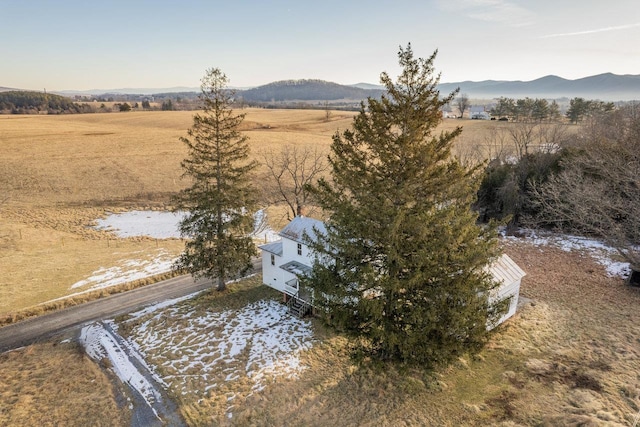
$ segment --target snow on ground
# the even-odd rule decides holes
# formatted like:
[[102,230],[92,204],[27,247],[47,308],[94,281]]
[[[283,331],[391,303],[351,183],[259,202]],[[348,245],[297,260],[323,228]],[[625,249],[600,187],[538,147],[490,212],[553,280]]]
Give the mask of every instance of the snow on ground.
[[85,288],[83,292],[104,288],[141,279],[170,271],[175,259],[172,255],[160,248],[152,259],[126,259],[121,261],[120,265],[107,268],[103,267],[95,271],[88,277],[71,285],[71,289]]
[[180,234],[178,228],[178,224],[184,217],[185,213],[175,213],[163,211],[130,211],[122,213],[112,214],[106,218],[97,220],[97,229],[104,230],[113,231],[117,236],[122,238],[140,236],[146,236],[159,239],[174,238],[179,238]]
[[[599,264],[605,267],[607,273],[611,276],[617,276],[625,278],[630,274],[630,267],[629,263],[618,260],[619,256],[616,250],[597,240],[578,236],[560,234],[526,229],[520,231],[524,238],[525,242],[535,246],[552,246],[568,252],[575,250],[588,252]],[[506,236],[502,236],[507,240],[521,241],[522,237]]]
[[162,302],[130,314],[124,322],[131,328],[128,340],[118,335],[118,325],[112,321],[98,322],[82,328],[80,341],[89,356],[97,362],[107,358],[119,379],[135,389],[158,416],[154,407],[163,397],[153,383],[178,395],[200,398],[210,395],[226,397],[228,416],[232,417],[233,400],[240,394],[246,396],[262,390],[270,380],[278,377],[295,378],[304,368],[300,361],[300,352],[313,346],[313,335],[310,322],[289,315],[285,306],[273,300],[263,300],[251,303],[242,308],[214,311],[197,311],[189,304],[179,304],[195,295],[195,294]]
[[[79,340],[85,349],[89,357],[99,362],[107,357],[111,363],[112,369],[121,381],[135,389],[152,409],[155,402],[161,400],[161,395],[155,388],[135,366],[129,358],[115,336],[100,323],[95,323],[82,328]],[[153,411],[158,416],[157,412]]]
[[[180,221],[185,217],[186,213],[182,212],[175,213],[164,211],[130,211],[128,212],[112,214],[106,218],[97,220],[97,229],[111,231],[119,237],[123,238],[141,236],[145,236],[159,239],[174,238],[180,238],[181,236],[178,226]],[[266,241],[273,241],[279,238],[277,234],[267,224],[265,211],[261,210],[254,215],[255,228],[252,236],[258,239]]]
[[[117,266],[102,267],[95,271],[88,277],[71,285],[69,289],[77,289],[80,291],[64,297],[75,296],[79,294],[109,287],[142,279],[155,275],[169,272],[176,258],[163,250],[159,250],[156,256],[151,259],[130,259],[122,260]],[[124,238],[136,236],[146,236],[160,239],[169,238],[180,238],[178,224],[185,214],[159,211],[131,211],[110,215],[104,219],[99,219],[97,228],[114,232],[119,237]],[[279,236],[267,225],[265,213],[261,210],[256,213],[253,237],[265,242],[277,240]]]
[[140,317],[140,313],[134,313],[132,318],[139,322],[130,332],[130,340],[137,351],[142,354],[154,373],[178,395],[203,394],[229,391],[229,383],[250,381],[251,391],[260,391],[265,387],[267,378],[282,376],[293,379],[303,368],[299,358],[300,351],[311,347],[313,338],[310,322],[290,316],[285,306],[273,300],[263,300],[248,305],[241,309],[206,312],[197,312],[186,305],[169,307],[146,317]]

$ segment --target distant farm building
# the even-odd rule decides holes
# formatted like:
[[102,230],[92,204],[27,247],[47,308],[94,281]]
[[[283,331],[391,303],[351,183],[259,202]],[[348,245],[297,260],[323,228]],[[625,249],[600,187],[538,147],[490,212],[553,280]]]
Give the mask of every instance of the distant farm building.
[[471,106],[470,109],[469,115],[470,119],[483,120],[489,120],[491,119],[491,115],[486,111],[484,106]]

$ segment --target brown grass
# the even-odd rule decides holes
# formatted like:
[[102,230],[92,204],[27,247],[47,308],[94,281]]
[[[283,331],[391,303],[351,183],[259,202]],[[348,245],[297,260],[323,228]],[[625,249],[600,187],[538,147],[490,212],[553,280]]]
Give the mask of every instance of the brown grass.
[[[141,112],[28,116],[8,115],[0,117],[0,203],[8,198],[0,207],[0,272],[0,315],[74,293],[70,285],[88,277],[99,268],[112,266],[135,253],[144,258],[152,257],[159,248],[176,255],[184,248],[180,240],[119,239],[91,228],[93,221],[111,211],[138,209],[167,209],[170,204],[170,196],[186,184],[181,179],[180,162],[186,154],[184,144],[179,141],[191,124],[193,112]],[[327,151],[334,132],[350,128],[354,112],[334,111],[328,123],[322,110],[281,110],[247,109],[243,129],[249,137],[253,156],[260,159],[260,152],[278,149],[285,144],[315,147]],[[481,140],[493,123],[478,121],[445,120],[441,128],[449,130],[462,123],[470,140]],[[286,224],[285,209],[270,207],[270,217],[276,229]]]
[[79,349],[76,344],[55,344],[48,343],[35,345],[10,352],[0,354],[0,419],[0,426],[118,426],[129,425],[130,413],[126,405],[116,403],[113,386],[106,374]]

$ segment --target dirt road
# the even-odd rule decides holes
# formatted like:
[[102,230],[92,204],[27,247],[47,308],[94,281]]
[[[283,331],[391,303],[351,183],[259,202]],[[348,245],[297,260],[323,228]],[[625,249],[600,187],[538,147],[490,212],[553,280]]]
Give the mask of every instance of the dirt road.
[[[212,287],[211,280],[200,280],[196,282],[190,275],[177,277],[122,293],[114,295],[45,315],[33,318],[4,327],[0,328],[0,353],[47,339],[54,335],[77,328],[87,323],[103,319],[112,318],[118,315],[133,311],[143,306],[183,296]],[[253,263],[255,272],[261,270],[260,258],[256,258]]]

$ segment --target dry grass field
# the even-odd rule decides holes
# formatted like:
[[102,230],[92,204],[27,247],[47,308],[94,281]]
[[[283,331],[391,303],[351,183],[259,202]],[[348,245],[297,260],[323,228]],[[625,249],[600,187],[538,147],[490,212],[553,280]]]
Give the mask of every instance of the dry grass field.
[[83,350],[76,344],[45,343],[1,354],[0,356],[0,426],[112,426],[117,427],[128,425],[130,416],[127,405],[122,402],[118,404],[115,397],[112,383],[102,369],[84,354]]
[[[138,258],[150,257],[160,248],[177,255],[182,249],[182,242],[175,240],[154,241],[150,239],[120,239],[116,241],[109,234],[91,229],[91,224],[106,212],[137,208],[165,209],[170,200],[170,196],[182,187],[180,161],[185,157],[185,149],[179,139],[191,125],[192,112],[137,112],[55,116],[0,116],[0,203],[0,272],[0,314],[23,308],[71,293],[70,285],[87,277],[100,268],[112,266],[135,254]],[[335,129],[348,127],[351,113],[336,113],[329,122],[324,122],[323,111],[305,111],[249,110],[244,129],[251,138],[253,152],[276,149],[282,144],[327,146]]]
[[[589,255],[505,242],[508,254],[529,273],[522,285],[522,296],[532,299],[497,334],[478,358],[465,359],[432,377],[418,371],[400,372],[390,369],[383,372],[351,365],[345,340],[315,324],[317,343],[301,357],[307,368],[297,380],[276,380],[261,392],[239,398],[231,421],[217,400],[188,401],[176,396],[192,425],[230,424],[239,425],[408,425],[599,426],[631,425],[640,403],[640,347],[638,336],[640,294],[617,278],[611,278]],[[143,259],[155,256],[160,249],[176,255],[182,248],[181,240],[117,239],[105,232],[91,229],[94,220],[109,212],[133,209],[166,209],[171,195],[182,187],[180,161],[186,153],[179,139],[191,125],[191,112],[134,112],[59,116],[0,116],[0,315],[72,293],[70,286],[99,270],[132,258]],[[0,425],[126,425],[128,414],[119,412],[108,379],[71,344],[41,344],[0,355]],[[327,149],[335,130],[349,128],[354,113],[336,111],[326,123],[323,111],[248,109],[244,130],[250,137],[254,155],[289,144]],[[494,128],[508,123],[444,120],[442,129],[465,126],[458,148],[463,155],[484,144]],[[211,311],[224,305],[205,301]],[[250,301],[265,293],[258,286]]]
[[[522,281],[521,296],[528,299],[516,315],[500,328],[486,348],[477,357],[464,359],[432,376],[418,370],[400,371],[387,367],[382,371],[374,368],[354,366],[349,359],[347,342],[314,320],[315,342],[312,348],[302,353],[300,362],[307,367],[293,380],[281,377],[269,382],[264,390],[251,394],[251,382],[239,379],[232,390],[237,396],[233,402],[233,419],[227,416],[229,402],[225,393],[196,396],[174,396],[190,426],[218,425],[365,426],[413,426],[424,425],[459,426],[630,426],[640,407],[640,346],[638,339],[640,292],[625,285],[622,279],[608,277],[603,267],[587,254],[511,241],[505,244],[505,250],[528,274]],[[0,424],[16,426],[65,424],[70,425],[121,425],[113,401],[111,384],[73,345],[44,344],[0,355]],[[252,280],[229,289],[225,295],[204,296],[188,303],[207,313],[241,307],[245,304],[270,297],[273,292]],[[69,382],[69,366],[73,366],[73,383]],[[63,398],[49,388],[66,391]],[[172,319],[164,316],[165,327],[169,327]],[[120,333],[127,334],[127,328],[122,325]]]
[[[86,278],[102,267],[116,265],[132,255],[148,259],[160,248],[174,254],[181,252],[182,244],[176,240],[126,239],[113,240],[113,236],[90,228],[94,221],[109,212],[133,209],[167,209],[171,195],[183,187],[180,164],[186,152],[179,139],[191,125],[193,112],[173,112],[155,111],[74,115],[0,116],[0,272],[0,315],[71,294],[71,284]],[[247,109],[243,130],[250,138],[252,153],[259,160],[263,151],[279,151],[283,145],[308,146],[327,151],[335,131],[349,128],[355,112],[334,111],[326,122],[324,111]],[[441,128],[450,129],[463,122],[465,129],[459,144],[466,146],[482,143],[496,122],[445,120]],[[274,227],[282,226],[282,214],[272,208]]]

